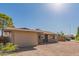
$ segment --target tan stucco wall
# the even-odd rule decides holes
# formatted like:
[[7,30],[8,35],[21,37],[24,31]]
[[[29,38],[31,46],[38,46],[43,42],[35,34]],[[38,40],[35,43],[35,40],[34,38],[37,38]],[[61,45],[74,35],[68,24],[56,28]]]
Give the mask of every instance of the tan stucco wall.
[[36,32],[32,32],[20,31],[11,31],[13,32],[13,36],[14,42],[15,44],[21,47],[29,46],[33,46],[38,44],[38,36]]

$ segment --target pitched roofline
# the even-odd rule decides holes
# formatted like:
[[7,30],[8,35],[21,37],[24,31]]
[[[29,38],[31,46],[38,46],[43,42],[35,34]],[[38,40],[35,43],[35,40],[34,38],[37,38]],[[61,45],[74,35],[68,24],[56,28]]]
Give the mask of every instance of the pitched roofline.
[[35,32],[46,34],[56,34],[48,31],[38,30],[31,29],[27,29],[15,28],[7,28],[5,29],[3,30],[6,31],[12,31],[10,30],[15,31],[24,31]]

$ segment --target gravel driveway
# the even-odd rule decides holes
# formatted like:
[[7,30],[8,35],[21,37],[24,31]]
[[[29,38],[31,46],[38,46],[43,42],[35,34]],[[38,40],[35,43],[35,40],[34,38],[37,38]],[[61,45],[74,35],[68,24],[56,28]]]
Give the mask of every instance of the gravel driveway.
[[70,41],[71,42],[66,41],[68,42],[61,42],[49,44],[39,45],[31,49],[25,49],[21,51],[15,53],[15,55],[20,56],[79,56],[79,43]]

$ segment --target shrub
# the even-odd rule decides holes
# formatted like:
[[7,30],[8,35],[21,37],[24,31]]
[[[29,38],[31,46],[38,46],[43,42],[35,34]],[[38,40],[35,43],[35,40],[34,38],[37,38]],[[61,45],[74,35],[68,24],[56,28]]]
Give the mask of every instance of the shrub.
[[1,51],[6,52],[12,52],[16,50],[17,46],[12,43],[6,43],[5,45],[1,44],[0,47]]
[[77,29],[77,33],[75,39],[78,43],[79,41],[79,26]]
[[79,41],[79,36],[75,37],[75,39],[78,43]]
[[4,46],[3,43],[0,43],[0,49],[1,51]]
[[65,37],[65,41],[70,41],[71,39],[72,38]]

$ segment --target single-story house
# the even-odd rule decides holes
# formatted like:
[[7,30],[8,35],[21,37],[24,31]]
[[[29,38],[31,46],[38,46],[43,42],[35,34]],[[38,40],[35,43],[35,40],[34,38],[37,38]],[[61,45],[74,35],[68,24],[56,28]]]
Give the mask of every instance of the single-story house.
[[16,28],[7,28],[5,29],[4,30],[4,35],[5,37],[9,37],[11,39],[9,41],[19,46],[20,47],[34,46],[36,46],[38,43],[38,33],[40,32],[33,30],[28,30]]
[[4,35],[5,37],[9,37],[9,41],[19,46],[20,47],[34,46],[35,46],[41,43],[51,43],[59,41],[56,39],[56,34],[51,32],[39,30],[28,29],[22,28],[7,28],[5,29],[4,30]]

